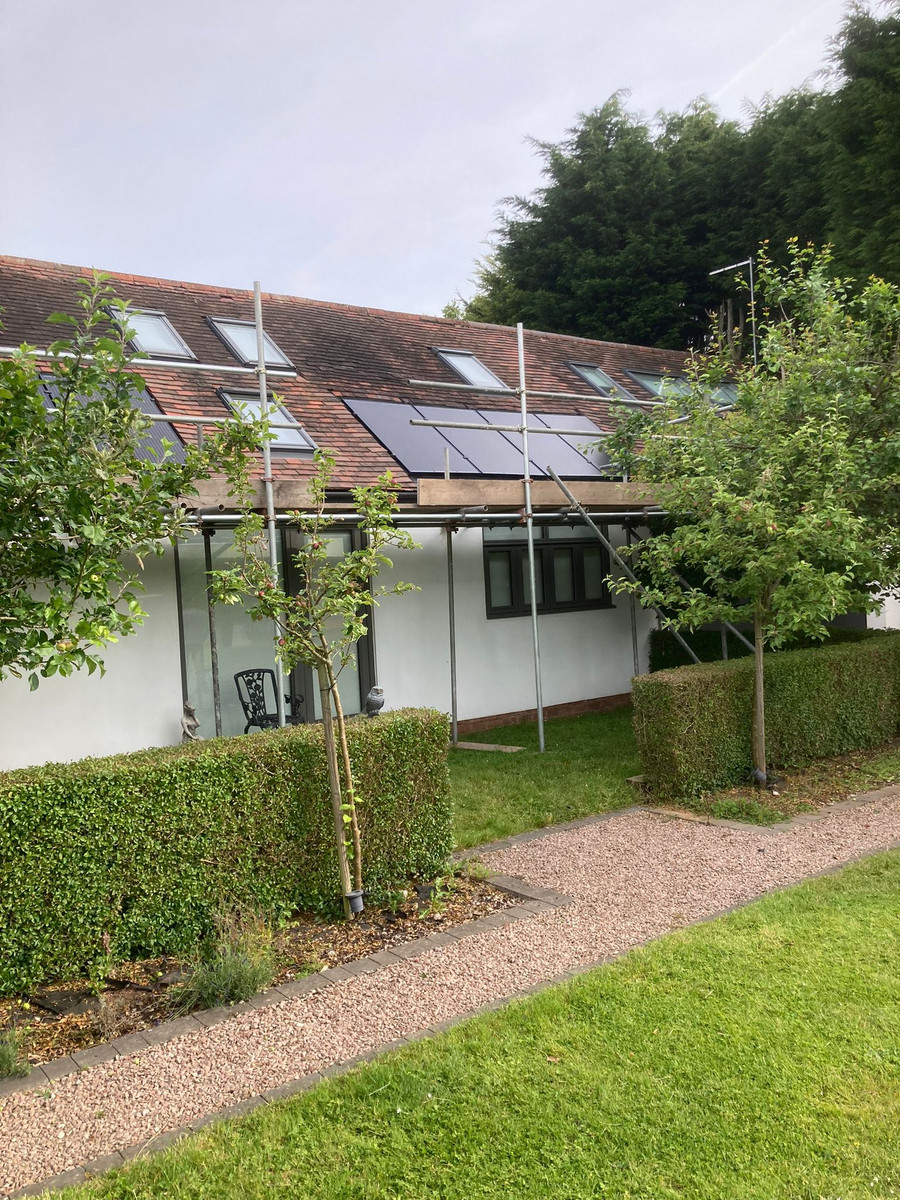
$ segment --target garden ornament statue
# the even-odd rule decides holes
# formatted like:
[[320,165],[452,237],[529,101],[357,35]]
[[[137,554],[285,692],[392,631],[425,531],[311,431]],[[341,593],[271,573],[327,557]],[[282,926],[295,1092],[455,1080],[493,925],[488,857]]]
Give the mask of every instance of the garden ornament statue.
[[200,722],[196,719],[195,707],[185,701],[183,708],[183,712],[181,720],[182,734],[182,741],[187,742],[197,740],[203,740],[201,736],[198,732]]
[[377,716],[385,704],[383,689],[377,686],[373,686],[370,690],[365,699],[364,708],[367,716],[371,718]]

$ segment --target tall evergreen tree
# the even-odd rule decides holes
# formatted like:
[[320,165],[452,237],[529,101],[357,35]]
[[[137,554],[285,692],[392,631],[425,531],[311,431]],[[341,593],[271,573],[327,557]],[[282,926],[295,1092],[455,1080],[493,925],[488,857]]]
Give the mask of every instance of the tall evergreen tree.
[[736,300],[733,279],[709,276],[709,270],[753,255],[761,242],[784,247],[788,240],[837,244],[836,268],[861,280],[872,274],[900,282],[900,158],[894,146],[900,119],[900,4],[893,2],[889,14],[878,19],[863,7],[852,7],[832,48],[831,91],[800,90],[760,103],[745,126],[724,119],[702,98],[682,113],[659,113],[652,123],[628,111],[619,92],[598,109],[582,116],[562,143],[535,143],[544,163],[545,185],[533,196],[507,200],[494,251],[478,270],[479,291],[463,310],[469,319],[510,323],[520,320],[533,327],[609,340],[682,348],[702,346],[708,335],[708,313]]

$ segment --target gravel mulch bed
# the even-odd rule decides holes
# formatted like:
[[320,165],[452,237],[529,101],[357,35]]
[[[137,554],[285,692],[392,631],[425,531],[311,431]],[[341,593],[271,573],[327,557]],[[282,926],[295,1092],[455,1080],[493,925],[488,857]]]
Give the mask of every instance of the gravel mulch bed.
[[245,1012],[224,1023],[6,1099],[0,1112],[0,1191],[10,1190],[158,1135],[309,1072],[319,1070],[583,966],[778,887],[900,841],[900,787],[895,796],[774,835],[683,821],[650,812],[629,812],[598,823],[549,835],[485,856],[490,868],[574,896],[575,903],[429,951],[425,954],[268,1008]]
[[[273,985],[359,959],[389,948],[503,910],[517,901],[474,875],[461,872],[436,882],[410,885],[407,897],[395,909],[368,909],[354,922],[324,921],[311,914],[299,914],[276,934],[274,949],[278,966]],[[172,1018],[166,992],[185,977],[185,964],[174,957],[119,964],[99,997],[85,979],[42,990],[27,1000],[0,1000],[0,1029],[13,1024],[27,1029],[29,1062],[34,1066],[151,1027]]]

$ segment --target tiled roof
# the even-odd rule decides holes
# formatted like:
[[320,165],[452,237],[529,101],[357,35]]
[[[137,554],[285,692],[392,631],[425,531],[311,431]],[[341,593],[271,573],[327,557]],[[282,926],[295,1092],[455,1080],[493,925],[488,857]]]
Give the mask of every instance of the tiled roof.
[[[516,332],[513,328],[351,306],[263,293],[263,321],[267,333],[294,364],[296,376],[270,374],[270,386],[317,444],[337,453],[336,485],[341,488],[369,482],[389,468],[404,490],[414,491],[414,481],[348,410],[339,397],[401,401],[511,411],[514,398],[482,396],[409,386],[408,379],[460,381],[434,353],[433,346],[471,351],[500,378],[514,387],[518,376]],[[177,415],[222,416],[226,411],[217,389],[254,392],[256,374],[232,370],[239,365],[208,324],[207,317],[229,317],[253,321],[253,291],[157,279],[109,271],[116,293],[136,307],[164,311],[204,369],[153,363],[139,367],[155,400],[185,437],[193,436],[190,427],[177,427]],[[583,400],[534,400],[535,411],[579,413],[603,424],[609,405],[566,365],[572,361],[594,363],[632,394],[643,395],[625,371],[679,372],[685,359],[681,353],[532,331],[525,331],[526,376],[530,389],[581,393]],[[9,346],[26,342],[44,349],[60,332],[46,320],[55,311],[75,312],[77,283],[92,273],[88,269],[0,255],[0,345]],[[280,478],[310,474],[309,462],[278,455],[273,469]]]

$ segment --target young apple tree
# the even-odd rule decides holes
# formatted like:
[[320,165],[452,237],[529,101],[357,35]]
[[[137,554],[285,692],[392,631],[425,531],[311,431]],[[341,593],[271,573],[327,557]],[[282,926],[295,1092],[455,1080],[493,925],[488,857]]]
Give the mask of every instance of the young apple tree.
[[[416,545],[409,533],[395,526],[391,516],[396,506],[396,490],[388,473],[380,477],[375,485],[352,489],[364,545],[338,558],[330,550],[329,532],[341,518],[326,515],[327,493],[336,461],[321,449],[315,454],[316,472],[309,483],[310,505],[307,511],[289,514],[302,539],[295,561],[301,585],[296,596],[287,593],[272,573],[262,515],[245,513],[235,534],[235,543],[241,552],[240,566],[213,574],[213,595],[224,603],[247,602],[252,619],[273,621],[278,631],[277,652],[287,674],[301,662],[315,670],[320,693],[324,736],[345,914],[350,916],[349,893],[363,890],[363,866],[357,808],[360,798],[355,787],[338,684],[339,673],[354,662],[354,647],[367,631],[368,612],[380,597],[414,590],[414,585],[398,581],[385,588],[372,585],[380,571],[393,565],[385,553],[386,548],[412,549]],[[348,858],[353,858],[352,886]],[[348,854],[347,831],[352,845]]]
[[[755,674],[752,739],[754,778],[767,780],[763,654],[798,635],[821,639],[830,620],[851,610],[877,610],[880,593],[898,586],[900,558],[900,288],[873,278],[857,291],[829,275],[829,254],[791,244],[789,267],[779,271],[762,252],[757,271],[765,308],[759,325],[760,365],[735,368],[724,356],[695,360],[689,370],[690,392],[667,395],[664,406],[645,414],[621,414],[616,433],[606,445],[613,461],[644,485],[664,511],[651,537],[631,548],[639,586],[621,577],[611,583],[617,591],[642,591],[645,602],[661,609],[669,626],[691,629],[712,621],[749,622],[754,630]],[[726,377],[736,383],[735,403],[720,404],[710,399]]]

